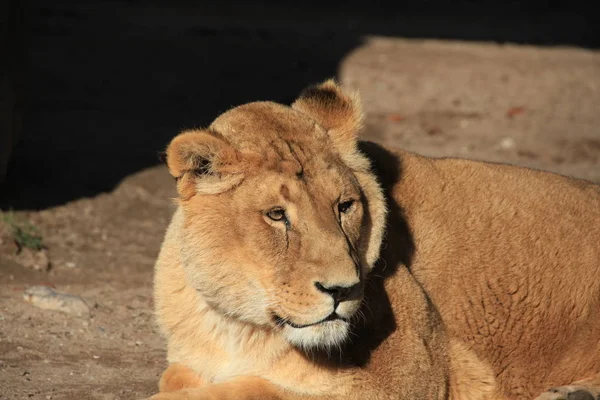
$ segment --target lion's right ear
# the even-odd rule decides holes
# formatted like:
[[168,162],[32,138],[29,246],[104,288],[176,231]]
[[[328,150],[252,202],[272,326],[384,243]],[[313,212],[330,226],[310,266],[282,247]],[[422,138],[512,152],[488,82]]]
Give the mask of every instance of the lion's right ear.
[[180,134],[173,139],[166,150],[166,160],[169,171],[177,181],[177,187],[180,197],[185,200],[190,198],[196,194],[216,194],[224,192],[232,188],[241,182],[243,175],[238,166],[240,159],[238,152],[224,140],[217,137],[208,130],[189,130]]

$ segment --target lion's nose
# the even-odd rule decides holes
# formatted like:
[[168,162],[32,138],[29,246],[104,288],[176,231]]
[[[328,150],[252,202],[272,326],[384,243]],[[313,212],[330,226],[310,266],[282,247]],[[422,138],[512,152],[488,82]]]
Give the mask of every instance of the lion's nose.
[[349,286],[326,286],[319,282],[315,282],[315,285],[318,290],[331,296],[332,296],[336,305],[345,300],[350,294],[359,284],[359,283]]

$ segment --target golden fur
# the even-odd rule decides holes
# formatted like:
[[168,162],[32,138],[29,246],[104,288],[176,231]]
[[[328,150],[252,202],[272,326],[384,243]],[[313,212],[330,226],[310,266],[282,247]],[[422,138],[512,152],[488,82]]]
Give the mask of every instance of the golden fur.
[[307,89],[291,107],[263,101],[242,105],[219,116],[209,128],[184,132],[173,140],[166,151],[169,170],[177,180],[178,205],[156,265],[155,292],[157,317],[168,343],[169,366],[153,399],[470,399],[533,398],[553,386],[564,386],[540,395],[545,399],[567,398],[569,392],[582,388],[578,395],[597,394],[600,374],[600,195],[599,186],[547,173],[502,165],[454,159],[433,159],[357,141],[362,119],[359,97],[343,92],[332,80]]

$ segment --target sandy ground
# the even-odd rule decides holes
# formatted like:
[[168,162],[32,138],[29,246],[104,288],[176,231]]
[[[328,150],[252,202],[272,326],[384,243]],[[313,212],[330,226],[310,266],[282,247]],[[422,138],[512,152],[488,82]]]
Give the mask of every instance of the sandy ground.
[[[31,222],[42,232],[52,264],[50,272],[39,272],[26,269],[0,254],[0,399],[136,399],[152,394],[165,363],[164,345],[152,316],[152,267],[173,207],[169,199],[174,196],[174,184],[162,165],[129,174],[109,192],[51,205],[39,211],[17,210],[16,215]],[[548,48],[456,42],[404,40],[371,36],[346,53],[339,63],[339,76],[343,84],[360,90],[367,114],[365,138],[435,156],[455,156],[509,163],[543,169],[600,182],[600,52],[570,48]],[[58,290],[83,296],[92,307],[91,317],[79,317],[37,308],[23,301],[23,289],[34,284],[50,284]],[[109,154],[104,154],[112,162],[120,162]]]

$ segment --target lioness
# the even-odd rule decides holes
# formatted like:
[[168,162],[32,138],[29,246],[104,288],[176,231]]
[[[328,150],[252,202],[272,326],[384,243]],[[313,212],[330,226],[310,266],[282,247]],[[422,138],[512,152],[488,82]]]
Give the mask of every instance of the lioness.
[[174,138],[166,152],[169,171],[177,179],[178,205],[156,265],[155,292],[157,318],[168,342],[168,366],[154,399],[521,399],[595,399],[600,393],[600,188],[590,183],[530,169],[456,159],[434,159],[356,141],[363,117],[357,95],[346,93],[331,80],[305,90],[291,107],[269,102],[256,102],[236,107],[217,118],[209,128],[187,131]]

